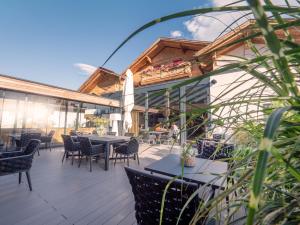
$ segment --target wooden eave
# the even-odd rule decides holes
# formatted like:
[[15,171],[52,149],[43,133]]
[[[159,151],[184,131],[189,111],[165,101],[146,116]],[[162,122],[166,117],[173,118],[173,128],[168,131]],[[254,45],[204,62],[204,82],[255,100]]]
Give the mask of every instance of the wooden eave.
[[[30,94],[40,95],[41,96],[57,98],[67,100],[76,101],[113,107],[120,107],[120,101],[88,94],[80,93],[80,92],[54,86],[31,81],[17,78],[5,75],[0,75],[0,89],[8,90]],[[135,105],[133,110],[138,111],[144,112],[146,107]],[[156,113],[159,111],[150,107],[149,112]]]
[[120,107],[120,101],[101,97],[87,94],[80,93],[80,92],[62,88],[58,87],[30,81],[16,78],[9,76],[4,75],[0,75],[0,88],[3,89],[20,92],[31,94],[33,94],[50,97],[76,101],[108,106],[115,107]]
[[[256,21],[251,19],[242,24],[226,34],[222,36],[210,44],[198,51],[195,55],[195,57],[203,57],[213,53],[214,52],[218,51],[219,55],[220,53],[224,54],[224,53],[229,51],[233,46],[235,47],[240,45],[240,43],[237,44],[229,47],[225,47],[229,44],[239,39],[247,36],[254,32],[253,31],[252,27],[256,25]],[[293,28],[289,28],[289,32],[290,31],[292,36],[296,39],[296,42],[300,43],[300,34],[299,30],[292,27]],[[257,37],[251,40],[254,43],[264,44],[264,40],[263,37]],[[284,35],[282,30],[277,30],[275,32],[279,38],[284,38]],[[274,25],[277,22],[274,20],[270,20],[270,23]]]
[[[184,39],[164,38],[159,38],[135,60],[133,62],[128,68],[134,73],[136,73],[139,69],[144,67],[144,66],[148,65],[152,58],[153,58],[166,47],[182,49],[184,51],[190,50],[195,51],[197,51],[202,48],[208,45],[211,42],[201,41],[197,41]],[[127,71],[125,71],[121,74],[123,75]]]
[[119,75],[112,71],[104,68],[99,67],[80,87],[78,90],[80,92],[84,93],[88,92],[94,88],[97,84],[97,82],[101,77],[102,76],[107,76],[107,79],[109,79],[108,76],[120,77],[119,76]]

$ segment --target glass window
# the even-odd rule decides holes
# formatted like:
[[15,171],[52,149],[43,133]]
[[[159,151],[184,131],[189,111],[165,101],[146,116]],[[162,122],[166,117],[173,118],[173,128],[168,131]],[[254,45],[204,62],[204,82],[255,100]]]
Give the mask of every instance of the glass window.
[[67,122],[67,128],[70,128],[76,130],[77,126],[77,119],[80,108],[80,104],[77,102],[72,101],[68,101],[68,105]]
[[48,98],[42,96],[32,95],[28,95],[27,97],[26,112],[26,121],[25,126],[27,130],[32,130],[30,129],[38,130],[44,132],[46,132],[46,128],[48,123]]
[[15,92],[7,91],[6,90],[4,97],[2,115],[1,128],[12,128],[14,129],[18,128],[22,128],[23,120],[24,120],[25,102],[25,94]]
[[61,135],[64,134],[65,129],[64,127],[65,121],[65,117],[66,101],[59,99],[55,99],[49,98],[48,101],[48,119],[47,132],[51,131],[49,130],[54,130],[55,132],[53,139],[53,142],[56,143],[62,143]]

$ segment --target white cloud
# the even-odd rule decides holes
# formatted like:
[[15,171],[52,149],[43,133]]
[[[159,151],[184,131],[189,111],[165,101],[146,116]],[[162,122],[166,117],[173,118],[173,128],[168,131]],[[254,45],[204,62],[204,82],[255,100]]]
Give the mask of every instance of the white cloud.
[[78,68],[82,71],[85,73],[83,74],[90,75],[98,68],[93,66],[92,65],[80,63],[77,63],[73,65]]
[[184,36],[183,35],[181,31],[177,30],[176,30],[174,31],[173,31],[170,33],[171,37],[176,38]]
[[[222,33],[227,26],[231,25],[231,29],[236,27],[244,22],[248,19],[253,17],[249,15],[243,18],[242,18],[232,25],[231,24],[237,19],[250,12],[220,12],[218,13],[211,13],[199,16],[194,17],[188,21],[184,22],[185,28],[192,34],[193,39],[200,40],[212,41],[217,38],[220,33]],[[213,0],[212,3],[213,6],[220,7],[234,2],[237,0]],[[272,3],[276,5],[286,5],[285,0],[272,0]],[[298,5],[296,0],[289,0],[289,3],[293,6]],[[234,5],[246,5],[246,2],[242,2]],[[230,30],[230,29],[227,29],[226,32]]]

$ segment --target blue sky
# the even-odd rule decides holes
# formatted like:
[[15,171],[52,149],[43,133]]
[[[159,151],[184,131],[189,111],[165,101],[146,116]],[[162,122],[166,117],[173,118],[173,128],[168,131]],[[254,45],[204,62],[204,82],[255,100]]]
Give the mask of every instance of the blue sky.
[[[8,0],[0,2],[0,26],[1,30],[0,41],[0,73],[45,83],[73,89],[77,89],[88,76],[73,65],[77,63],[83,63],[100,66],[117,45],[131,32],[151,19],[182,10],[198,7],[211,4],[207,1],[189,0],[118,0],[80,0],[76,1],[70,0]],[[160,36],[170,36],[170,31],[181,30],[186,38],[192,38],[191,34],[186,29],[183,23],[189,18],[167,22],[151,28],[134,38],[114,56],[106,66],[117,72],[121,72],[144,50]]]

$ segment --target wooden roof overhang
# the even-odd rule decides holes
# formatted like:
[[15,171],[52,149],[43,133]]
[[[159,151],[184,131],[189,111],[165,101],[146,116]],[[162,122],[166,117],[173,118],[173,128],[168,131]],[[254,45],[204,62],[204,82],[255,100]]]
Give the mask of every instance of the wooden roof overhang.
[[[210,44],[198,51],[194,56],[199,59],[203,59],[208,57],[212,57],[216,58],[219,55],[225,54],[233,49],[246,44],[245,42],[235,43],[237,44],[230,44],[240,39],[248,36],[256,32],[258,32],[258,28],[256,28],[256,20],[250,19],[226,34],[222,36]],[[297,43],[300,43],[300,32],[299,28],[293,27],[288,29],[291,35]],[[265,44],[264,38],[261,36],[257,36],[259,37],[252,38],[250,42],[257,44]],[[279,39],[285,39],[285,36],[283,30],[276,30],[275,33]],[[275,20],[270,20],[270,24],[273,25],[277,24]]]
[[112,71],[102,67],[99,67],[80,87],[78,90],[78,91],[83,93],[87,93],[91,90],[97,85],[99,80],[104,79],[112,79],[116,80],[116,82],[120,80],[120,76],[116,73]]
[[10,76],[0,75],[0,88],[3,89],[32,94],[63,99],[83,102],[95,104],[108,106],[115,107],[120,107],[120,101],[101,97],[82,93],[75,91],[67,89],[40,83],[22,79],[15,78]]
[[[0,75],[0,89],[8,90],[37,95],[62,99],[82,102],[113,107],[120,107],[120,101],[112,99],[97,96],[88,94],[80,93],[80,92],[63,88],[31,81],[17,78],[10,76],[4,75]],[[144,112],[146,107],[135,105],[133,110],[138,111]],[[157,113],[159,111],[150,107],[149,112]]]

